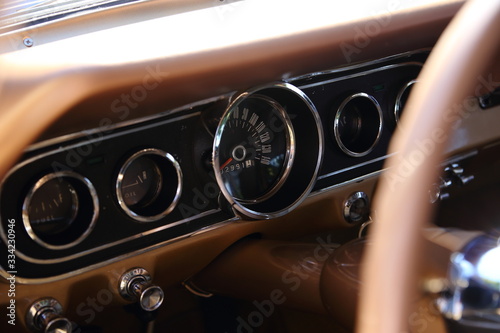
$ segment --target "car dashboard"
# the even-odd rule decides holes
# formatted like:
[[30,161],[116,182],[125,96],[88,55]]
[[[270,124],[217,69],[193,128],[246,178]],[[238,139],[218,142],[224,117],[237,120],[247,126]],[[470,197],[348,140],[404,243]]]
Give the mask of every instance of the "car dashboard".
[[[442,30],[463,2],[459,1],[384,4],[377,2],[355,11],[356,0],[342,9],[316,1],[305,7],[294,3],[280,13],[283,2],[236,1],[232,2],[189,1],[182,5],[174,1],[143,1],[64,18],[33,28],[4,32],[1,53],[4,69],[4,101],[9,108],[30,109],[17,124],[24,139],[16,140],[16,130],[4,134],[2,146],[13,146],[0,187],[0,244],[1,306],[4,310],[15,299],[17,326],[2,320],[1,328],[23,333],[31,320],[29,306],[43,297],[57,298],[67,316],[82,331],[142,331],[142,324],[156,322],[156,331],[191,332],[214,332],[221,329],[298,332],[304,324],[320,331],[350,332],[351,319],[328,318],[317,289],[305,300],[308,290],[287,294],[282,315],[261,325],[253,325],[249,316],[244,324],[223,312],[236,307],[245,314],[255,308],[255,300],[271,298],[276,307],[284,302],[273,291],[273,283],[292,283],[273,271],[280,266],[286,272],[293,263],[263,264],[271,260],[258,251],[230,259],[220,259],[245,242],[263,241],[277,259],[291,256],[280,252],[286,244],[307,244],[313,250],[330,251],[365,234],[377,216],[370,208],[394,132],[401,130],[400,122],[407,98]],[[465,207],[489,185],[499,180],[494,170],[499,137],[494,124],[499,119],[495,94],[488,95],[497,74],[492,74],[461,107],[464,111],[457,124],[441,168],[453,184],[430,189],[432,203],[438,207],[436,225],[469,229],[490,227],[491,218],[480,218],[474,227],[464,222],[454,205],[460,200]],[[147,270],[166,297],[154,320],[141,318],[120,289],[127,271]],[[15,251],[9,257],[11,240],[15,240]],[[213,324],[212,320],[227,321],[232,324]],[[313,14],[317,19],[298,20]]]

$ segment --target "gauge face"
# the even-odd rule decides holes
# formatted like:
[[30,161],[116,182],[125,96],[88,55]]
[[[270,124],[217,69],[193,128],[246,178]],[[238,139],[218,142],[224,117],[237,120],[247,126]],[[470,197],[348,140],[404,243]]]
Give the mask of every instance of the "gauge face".
[[28,210],[28,215],[31,226],[35,233],[49,235],[53,235],[65,231],[74,221],[77,215],[79,205],[77,193],[72,185],[67,181],[63,179],[58,179],[54,178],[46,182],[37,189],[33,194],[31,198]]
[[127,159],[119,171],[115,186],[118,203],[125,213],[137,222],[151,222],[159,220],[171,212],[175,207],[180,198],[182,186],[182,174],[180,166],[174,158],[169,154],[163,151],[153,148],[149,148],[138,151]]
[[133,210],[139,208],[145,207],[151,204],[158,196],[162,187],[162,175],[158,166],[154,161],[146,156],[141,156],[131,162],[124,172],[120,190],[125,203],[129,207]]
[[295,146],[294,134],[288,117],[284,109],[271,98],[261,95],[251,95],[240,102],[233,104],[224,116],[217,132],[215,151],[215,165],[220,173],[225,189],[235,199],[242,202],[260,202],[273,195],[281,187],[287,176],[293,161]]
[[99,214],[99,203],[96,191],[89,179],[70,171],[59,171],[61,172],[50,173],[44,176],[37,181],[26,195],[22,209],[23,225],[31,239],[48,249],[65,249],[73,246],[83,241],[91,233]]

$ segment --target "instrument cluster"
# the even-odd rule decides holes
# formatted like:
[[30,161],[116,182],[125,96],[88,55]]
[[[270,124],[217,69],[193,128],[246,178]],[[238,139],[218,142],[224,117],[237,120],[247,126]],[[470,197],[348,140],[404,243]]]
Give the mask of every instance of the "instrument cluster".
[[[358,65],[303,76],[221,96],[157,115],[111,128],[102,128],[50,140],[26,151],[24,156],[2,181],[0,191],[0,246],[7,246],[7,228],[15,228],[19,271],[26,275],[19,278],[25,282],[55,279],[84,271],[90,267],[152,249],[189,236],[199,231],[222,226],[239,219],[267,219],[283,216],[298,206],[308,195],[323,192],[381,170],[386,154],[388,143],[400,117],[410,89],[414,85],[427,53],[415,52]],[[1,274],[6,276],[7,263],[0,260]]]

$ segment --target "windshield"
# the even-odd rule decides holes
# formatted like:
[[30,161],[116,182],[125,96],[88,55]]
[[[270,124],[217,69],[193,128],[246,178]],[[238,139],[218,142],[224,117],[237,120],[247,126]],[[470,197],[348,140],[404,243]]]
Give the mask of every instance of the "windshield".
[[3,0],[0,6],[0,34],[11,31],[16,30],[35,25],[42,24],[46,22],[63,18],[70,15],[81,14],[90,11],[102,10],[109,7],[122,5],[133,2],[146,1],[144,0]]

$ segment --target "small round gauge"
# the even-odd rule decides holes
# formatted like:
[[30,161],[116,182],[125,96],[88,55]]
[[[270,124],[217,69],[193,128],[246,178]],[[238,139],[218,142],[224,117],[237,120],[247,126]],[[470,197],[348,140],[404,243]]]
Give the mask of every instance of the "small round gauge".
[[48,174],[38,180],[27,194],[23,204],[23,224],[28,235],[37,243],[49,249],[66,249],[83,241],[91,232],[96,222],[99,212],[99,204],[96,191],[91,182],[85,177],[70,171],[62,171]]
[[214,165],[222,180],[225,189],[236,201],[256,203],[262,202],[278,191],[288,176],[294,159],[295,143],[294,133],[288,115],[281,105],[271,98],[263,95],[255,94],[246,97],[232,104],[224,115],[217,132],[214,148]]
[[77,215],[79,204],[78,196],[73,186],[66,179],[51,179],[43,184],[33,193],[28,210],[28,216],[31,226],[35,233],[48,234],[55,234],[66,230],[74,221]]
[[121,188],[121,193],[126,205],[132,209],[142,208],[147,206],[157,199],[161,189],[163,181],[161,172],[157,164],[152,160],[146,156],[141,156],[131,162],[124,172]]
[[182,173],[178,162],[169,154],[161,150],[150,148],[137,152],[127,159],[119,172],[116,182],[116,193],[119,205],[127,215],[140,222],[150,222],[159,220],[171,212],[175,207],[180,198],[182,185]]
[[341,103],[336,112],[333,124],[333,131],[334,137],[340,149],[349,156],[356,157],[361,157],[367,155],[374,149],[380,138],[382,130],[383,121],[382,112],[378,102],[375,98],[365,93],[357,93],[348,97]]

